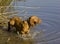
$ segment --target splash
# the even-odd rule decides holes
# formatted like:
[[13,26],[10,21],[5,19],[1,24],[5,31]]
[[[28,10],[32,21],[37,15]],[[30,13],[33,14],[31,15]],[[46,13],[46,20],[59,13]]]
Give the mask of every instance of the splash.
[[43,32],[41,31],[37,31],[35,32],[31,32],[25,36],[18,35],[19,38],[24,40],[33,39],[34,39],[40,35],[42,35]]

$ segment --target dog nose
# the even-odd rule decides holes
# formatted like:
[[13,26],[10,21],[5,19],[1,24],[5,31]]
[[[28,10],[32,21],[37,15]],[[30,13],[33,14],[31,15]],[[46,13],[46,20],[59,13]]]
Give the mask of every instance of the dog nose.
[[24,33],[27,34],[27,32]]
[[33,23],[36,24],[36,22]]
[[43,21],[40,19],[39,18],[38,23],[41,23]]

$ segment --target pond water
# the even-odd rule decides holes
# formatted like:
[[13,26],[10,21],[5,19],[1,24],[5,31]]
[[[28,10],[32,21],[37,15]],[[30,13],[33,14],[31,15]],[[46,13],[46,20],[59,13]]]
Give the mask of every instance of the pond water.
[[[35,26],[36,27],[31,28],[31,34],[33,38],[34,39],[29,40],[31,39],[25,40],[20,40],[20,42],[18,38],[18,40],[12,36],[15,36],[13,32],[13,34],[10,33],[10,35],[12,39],[11,42],[12,40],[12,44],[20,44],[18,43],[23,44],[60,44],[60,0],[26,0],[25,2],[21,1],[20,3],[20,1],[16,1],[13,5],[18,6],[14,8],[16,9],[14,10],[21,11],[25,9],[25,12],[21,13],[18,13],[19,16],[28,16],[23,19],[30,17],[29,16],[35,15],[42,19],[42,23]],[[9,44],[11,44],[10,42]],[[23,7],[22,8],[22,6],[23,6]],[[27,8],[26,9],[26,7],[27,7]],[[32,7],[32,8],[31,9],[31,7]],[[9,34],[8,33],[8,35],[9,35]],[[1,38],[0,37],[0,39],[1,39]],[[3,39],[4,39],[4,38],[3,37]],[[16,40],[15,41],[15,39],[16,39]]]
[[[32,32],[33,32],[32,34],[35,35],[33,34],[34,32],[41,32],[41,33],[38,33],[37,36],[35,36],[35,38],[34,38],[35,41],[34,44],[60,44],[60,0],[27,0],[24,2],[21,1],[20,3],[19,1],[15,2],[15,4],[16,6],[24,6],[27,7],[26,12],[21,14],[20,13],[18,14],[19,16],[27,16],[28,17],[29,16],[35,15],[42,19],[42,23],[40,25],[37,25],[37,26],[33,27]],[[20,7],[17,7],[16,10],[22,10],[25,9],[24,7],[23,8],[22,7],[20,8]],[[28,8],[28,7],[38,7],[34,9],[34,8]],[[22,9],[21,8],[22,8]],[[41,31],[42,31],[42,32]]]

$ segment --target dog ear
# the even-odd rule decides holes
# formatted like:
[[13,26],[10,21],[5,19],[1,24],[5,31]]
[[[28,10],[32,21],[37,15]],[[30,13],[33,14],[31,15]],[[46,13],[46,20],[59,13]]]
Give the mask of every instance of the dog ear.
[[12,25],[13,27],[15,23],[14,19],[10,19],[10,21],[8,23],[8,31],[10,31],[11,27]]

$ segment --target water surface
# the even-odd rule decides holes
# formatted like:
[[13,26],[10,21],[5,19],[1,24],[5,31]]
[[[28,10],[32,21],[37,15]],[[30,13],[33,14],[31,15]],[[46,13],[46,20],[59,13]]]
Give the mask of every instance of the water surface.
[[[42,23],[32,28],[31,28],[31,34],[32,34],[33,39],[30,40],[28,39],[28,40],[17,40],[16,38],[15,39],[13,38],[13,36],[16,36],[16,35],[12,34],[13,36],[11,36],[11,34],[10,35],[11,37],[12,37],[13,40],[10,41],[13,41],[12,43],[15,44],[16,43],[17,44],[21,43],[21,44],[60,44],[60,0],[27,0],[24,3],[22,0],[21,2],[17,1],[13,5],[18,7],[15,7],[15,10],[20,11],[24,10],[25,9],[25,13],[23,12],[23,13],[18,13],[19,16],[28,16],[26,18],[28,18],[29,16],[35,15],[42,19]],[[39,8],[36,8],[34,9],[34,8],[33,9],[32,8],[28,8],[26,9],[25,7],[27,6],[27,7],[39,7]],[[24,6],[24,7],[19,7],[19,6]],[[13,41],[14,39],[15,41]],[[17,41],[17,42],[14,42]],[[35,35],[35,34],[37,34]],[[9,34],[8,35],[9,35]],[[16,40],[15,40],[16,39]]]
[[[59,40],[60,41],[60,0],[26,0],[26,2],[18,2],[17,0],[16,4],[15,4],[16,6],[39,7],[41,8],[31,9],[31,8],[26,9],[27,12],[26,12],[26,14],[19,14],[21,16],[21,15],[24,16],[24,15],[28,17],[28,16],[35,15],[42,19],[42,23],[40,25],[35,26],[32,30],[33,32],[39,32],[42,31],[42,35],[40,35],[41,33],[38,34],[38,36],[37,35],[35,39],[37,40],[34,42],[35,44],[46,44],[47,43],[47,44],[60,44]],[[22,10],[19,7],[17,7],[17,9],[16,10]],[[43,41],[44,38],[44,41]],[[41,36],[42,36],[42,37]],[[42,39],[42,40],[41,40]],[[45,42],[44,42],[45,41]]]

